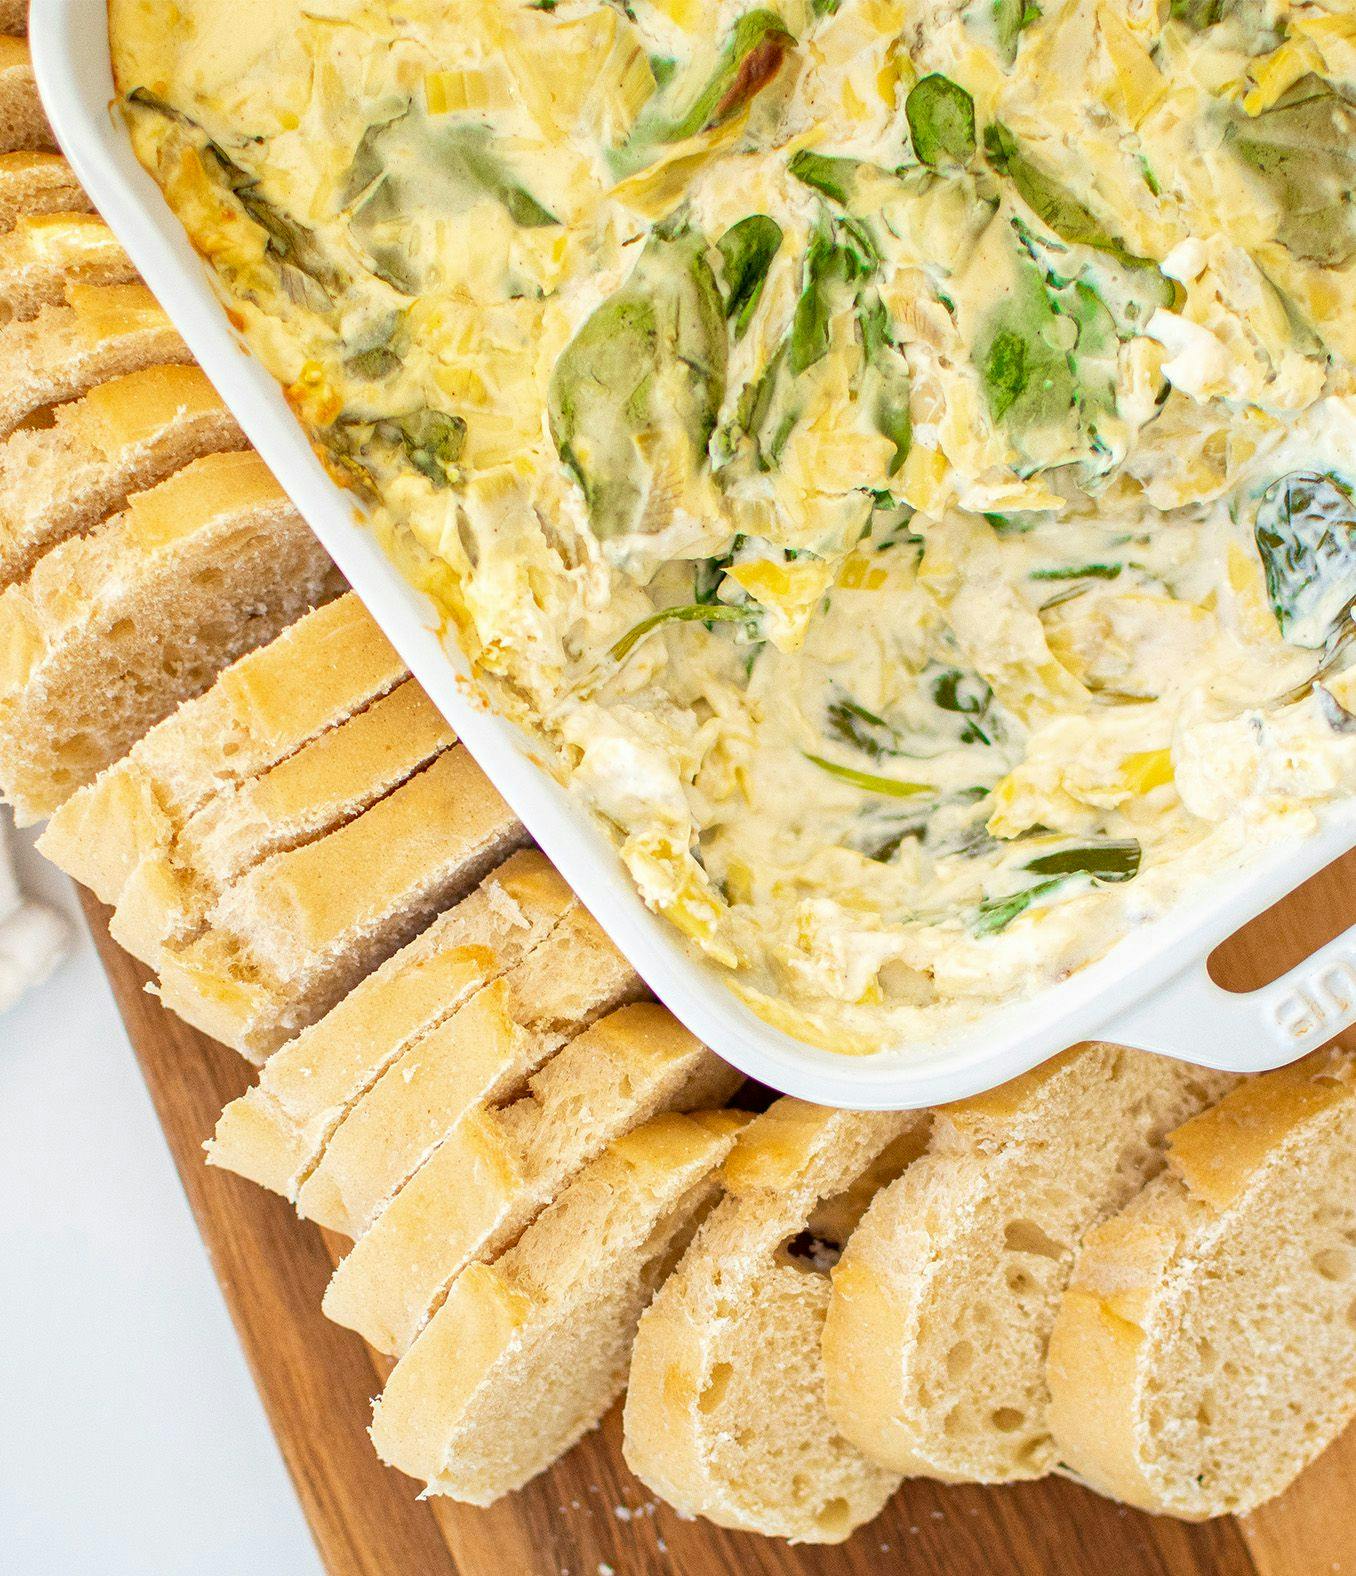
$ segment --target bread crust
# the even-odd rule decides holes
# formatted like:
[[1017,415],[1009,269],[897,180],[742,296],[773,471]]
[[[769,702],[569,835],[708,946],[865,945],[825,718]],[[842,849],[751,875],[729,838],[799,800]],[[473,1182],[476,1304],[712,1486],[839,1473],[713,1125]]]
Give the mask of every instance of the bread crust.
[[937,1111],[928,1153],[874,1199],[832,1273],[833,1290],[823,1339],[829,1406],[842,1431],[872,1458],[899,1472],[956,1481],[1004,1482],[1043,1476],[1055,1462],[1045,1414],[1045,1342],[1082,1233],[1129,1198],[1162,1161],[1166,1130],[1225,1091],[1234,1080],[1100,1041],[1074,1048],[1008,1084]]
[[218,790],[260,774],[403,681],[408,671],[356,596],[349,593],[306,614],[273,641],[247,654],[219,675],[209,692],[188,702],[139,740],[127,755],[70,798],[53,816],[39,842],[40,851],[104,902],[117,905],[127,882],[143,861],[167,853],[188,819]]
[[43,554],[68,537],[88,533],[111,514],[125,508],[131,494],[155,485],[192,460],[211,452],[245,447],[244,436],[199,368],[173,364],[149,367],[94,387],[81,399],[57,408],[51,427],[19,430],[0,443],[0,585],[27,576]]
[[166,946],[160,960],[160,990],[166,1005],[196,1026],[257,1061],[325,1013],[372,968],[395,952],[447,905],[460,899],[495,865],[527,840],[524,829],[463,747],[457,745],[350,823],[313,842],[263,861],[227,887],[207,915],[204,933],[189,942]]
[[130,502],[125,510],[87,537],[71,538],[43,558],[27,581],[0,593],[0,779],[21,820],[30,822],[50,813],[178,705],[207,688],[221,667],[273,635],[337,588],[333,565],[255,454],[240,452],[205,456]]
[[1251,1205],[1255,1190],[1282,1166],[1299,1187],[1322,1173],[1323,1129],[1348,1124],[1356,1110],[1356,1060],[1350,1052],[1326,1051],[1242,1084],[1219,1104],[1183,1125],[1170,1144],[1169,1167],[1129,1207],[1089,1235],[1061,1306],[1050,1344],[1051,1421],[1063,1461],[1094,1488],[1145,1509],[1193,1520],[1250,1509],[1283,1488],[1296,1471],[1328,1442],[1329,1434],[1319,1433],[1282,1468],[1275,1461],[1238,1462],[1237,1473],[1250,1481],[1222,1498],[1208,1486],[1176,1482],[1168,1498],[1150,1463],[1155,1440],[1146,1419],[1145,1366],[1160,1344],[1174,1339],[1177,1300],[1185,1287],[1207,1286],[1211,1263]]
[[[675,1507],[725,1526],[804,1541],[837,1542],[879,1511],[899,1479],[875,1466],[839,1437],[825,1409],[820,1343],[829,1292],[826,1278],[781,1257],[782,1246],[809,1227],[817,1206],[847,1189],[885,1152],[898,1145],[901,1166],[924,1141],[928,1118],[920,1113],[852,1113],[781,1099],[747,1128],[726,1169],[728,1197],[719,1204],[642,1320],[633,1353],[625,1419],[625,1456],[633,1471]],[[770,1396],[766,1408],[735,1411],[743,1391],[761,1388]],[[747,1442],[731,1448],[740,1433]]]
[[658,1117],[612,1144],[527,1230],[520,1242],[492,1265],[472,1264],[458,1276],[446,1301],[393,1371],[374,1413],[372,1438],[382,1460],[429,1484],[429,1491],[484,1505],[533,1477],[597,1422],[624,1382],[626,1355],[636,1320],[673,1249],[718,1191],[717,1172],[742,1121],[737,1113],[721,1111]]
[[335,1127],[353,1102],[407,1046],[438,1027],[473,993],[496,978],[548,934],[574,899],[570,890],[537,849],[515,852],[466,898],[364,980],[326,1016],[268,1059],[257,1085],[225,1108],[208,1151],[209,1162],[238,1172],[294,1201]]
[[629,1128],[664,1109],[685,1110],[730,1096],[739,1080],[659,1006],[641,1002],[610,1013],[570,1040],[528,1081],[529,1094],[506,1105],[488,1098],[466,1111],[339,1266],[326,1293],[324,1308],[330,1318],[357,1330],[378,1349],[396,1354],[407,1350],[453,1280],[471,1259],[492,1255],[516,1236],[582,1165]]

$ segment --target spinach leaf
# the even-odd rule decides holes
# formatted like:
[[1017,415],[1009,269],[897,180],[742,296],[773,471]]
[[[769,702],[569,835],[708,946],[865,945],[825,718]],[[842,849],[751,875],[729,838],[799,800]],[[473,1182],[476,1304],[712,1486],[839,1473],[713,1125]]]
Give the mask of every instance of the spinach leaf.
[[1065,347],[1059,316],[1037,267],[1023,256],[1015,260],[1012,285],[979,329],[972,349],[991,415],[996,422],[1006,422],[1018,431],[1046,428],[1065,422],[1076,405],[1078,389]]
[[1292,645],[1310,649],[1322,648],[1356,597],[1356,507],[1350,486],[1330,474],[1295,472],[1280,479],[1262,495],[1254,527],[1256,545],[1264,567],[1268,592],[1282,636]]
[[727,230],[717,243],[722,258],[726,290],[725,307],[726,317],[732,320],[734,338],[737,343],[747,330],[761,298],[769,268],[782,243],[783,231],[776,221],[766,215],[756,214],[743,219]]
[[645,636],[655,629],[672,623],[691,622],[703,622],[709,627],[717,622],[739,623],[751,630],[760,616],[757,608],[753,604],[743,605],[696,603],[678,605],[660,610],[639,621],[610,648],[608,655],[613,662],[619,663],[625,660]]
[[866,792],[896,798],[908,798],[937,791],[932,785],[899,780],[837,764],[815,754],[803,752],[806,760],[835,779]]
[[1005,63],[1010,65],[1015,61],[1022,32],[1041,16],[1041,6],[1034,0],[991,0],[993,20],[999,52]]
[[960,734],[960,743],[992,744],[991,731],[987,733],[981,723],[988,713],[993,700],[993,690],[978,674],[968,674],[956,669],[947,669],[934,677],[931,686],[931,698],[939,709],[961,715],[968,719]]
[[872,418],[877,431],[895,445],[886,473],[892,476],[901,468],[910,450],[912,438],[909,367],[895,339],[889,312],[880,296],[872,289],[858,299],[858,320],[866,366],[873,376]]
[[1356,102],[1312,72],[1295,82],[1274,104],[1253,118],[1238,107],[1227,113],[1223,140],[1252,172],[1281,210],[1276,238],[1298,258],[1327,267],[1343,267],[1356,257]]
[[829,351],[831,318],[848,296],[847,287],[868,278],[878,264],[874,244],[861,228],[844,219],[836,224],[825,222],[818,225],[810,241],[804,265],[802,291],[795,309],[789,337],[789,363],[792,373],[798,376],[819,361]]
[[595,532],[602,540],[635,530],[641,522],[649,478],[639,439],[677,425],[695,468],[703,464],[724,393],[728,348],[724,303],[707,257],[707,243],[699,231],[682,226],[656,228],[628,280],[589,316],[562,353],[552,373],[548,393],[549,425],[560,456],[581,483]]
[[751,440],[754,464],[763,473],[775,469],[802,411],[802,393],[788,367],[788,341],[784,339],[762,372],[741,390],[736,405],[733,433],[721,434],[730,453],[737,447],[737,434],[742,433]]
[[373,381],[385,379],[401,368],[406,348],[405,317],[404,312],[392,312],[366,325],[349,339],[351,347],[344,358],[344,368],[356,377]]
[[1030,873],[1045,876],[1089,875],[1097,882],[1115,884],[1133,879],[1138,873],[1142,856],[1141,844],[1135,839],[1109,840],[1043,855],[1028,862],[1023,868]]
[[920,161],[930,166],[968,163],[976,151],[974,102],[971,95],[956,83],[942,74],[934,73],[924,77],[910,90],[905,103],[905,112],[915,152]]
[[795,178],[843,206],[850,205],[855,177],[862,163],[854,158],[820,154],[804,148],[793,156],[788,165],[788,171]]
[[864,366],[872,378],[873,419],[879,430],[896,444],[893,465],[902,464],[910,439],[907,363],[895,345],[887,314],[869,298],[865,288],[880,263],[875,243],[865,227],[848,216],[823,215],[812,234],[801,267],[801,288],[787,333],[760,374],[745,385],[737,400],[733,423],[722,431],[716,447],[727,462],[737,456],[742,436],[751,440],[753,460],[760,471],[774,469],[802,411],[805,391],[799,380],[828,353],[834,316],[847,307],[858,307]]
[[1182,21],[1194,31],[1202,31],[1219,23],[1233,8],[1233,0],[1171,0],[1170,15],[1174,20]]
[[1091,563],[1077,566],[1032,570],[1029,575],[1030,579],[1040,581],[1072,581],[1088,579],[1114,580],[1122,573],[1123,565],[1117,562],[1109,563]]
[[195,151],[208,178],[231,194],[243,211],[267,235],[266,252],[279,269],[279,286],[291,300],[321,315],[330,310],[345,287],[344,275],[329,258],[314,232],[261,193],[259,180],[240,167],[220,145],[207,136],[200,124],[163,98],[141,85],[126,94],[125,103],[133,108],[169,119],[194,134]]
[[1099,884],[1117,884],[1132,879],[1138,874],[1142,855],[1141,846],[1136,839],[1114,840],[1055,852],[1029,861],[1023,868],[1025,872],[1045,878],[1022,890],[1004,897],[987,899],[980,904],[973,928],[976,935],[995,934],[1003,929],[1034,903],[1053,893],[1068,881],[1079,876],[1089,877]]
[[417,293],[423,284],[398,238],[389,231],[421,206],[455,216],[487,197],[500,205],[518,228],[542,228],[560,223],[526,188],[498,149],[491,128],[477,123],[426,117],[413,103],[388,120],[369,126],[357,146],[341,195],[342,205],[351,209],[349,224],[377,276],[406,295]]
[[1003,898],[986,899],[979,906],[973,929],[977,936],[996,934],[1002,930],[1035,902],[1059,888],[1068,878],[1060,875]]
[[999,174],[1009,179],[1024,202],[1055,235],[1070,245],[1085,246],[1108,255],[1129,272],[1152,306],[1172,306],[1175,288],[1153,260],[1133,255],[1073,193],[1023,155],[1011,130],[997,121],[985,128],[984,141],[988,161]]
[[895,729],[883,718],[873,713],[846,695],[839,694],[826,707],[826,722],[828,731],[840,741],[856,749],[874,761],[901,753],[899,737]]

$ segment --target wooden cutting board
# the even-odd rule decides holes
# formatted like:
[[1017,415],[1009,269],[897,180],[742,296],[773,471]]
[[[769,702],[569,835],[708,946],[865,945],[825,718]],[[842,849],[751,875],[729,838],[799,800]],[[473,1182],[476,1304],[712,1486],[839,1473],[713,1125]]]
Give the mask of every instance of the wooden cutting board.
[[[1249,1517],[1193,1526],[1128,1511],[1060,1478],[1002,1489],[950,1488],[918,1479],[905,1484],[882,1516],[835,1549],[798,1548],[681,1520],[628,1473],[621,1461],[618,1412],[550,1472],[487,1512],[417,1496],[414,1483],[380,1465],[364,1433],[383,1370],[359,1338],[322,1318],[320,1299],[342,1244],[296,1218],[283,1199],[203,1163],[202,1148],[222,1107],[252,1081],[242,1060],[170,1016],[143,990],[148,974],[107,938],[107,911],[85,895],[88,917],[187,1193],[322,1557],[335,1576],[851,1576],[895,1570],[931,1576],[1356,1576],[1356,1429],[1325,1454],[1280,1500]],[[1268,981],[1356,918],[1356,860],[1353,853],[1220,949],[1212,971],[1222,984],[1241,989]]]

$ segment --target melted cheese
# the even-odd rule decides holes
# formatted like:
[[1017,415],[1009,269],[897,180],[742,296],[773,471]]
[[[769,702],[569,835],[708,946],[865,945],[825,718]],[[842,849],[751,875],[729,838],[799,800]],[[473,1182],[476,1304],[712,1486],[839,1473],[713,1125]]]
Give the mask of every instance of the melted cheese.
[[768,7],[683,0],[433,3],[179,0],[173,28],[151,0],[111,0],[115,69],[138,154],[160,181],[249,339],[405,571],[441,604],[499,705],[538,732],[564,781],[609,825],[642,893],[770,1020],[845,1052],[909,1043],[1069,973],[1269,836],[1304,829],[1356,784],[1356,725],[1343,639],[1356,589],[1356,209],[1356,13],[1348,0],[1048,0],[1040,9],[1000,0],[778,0]]

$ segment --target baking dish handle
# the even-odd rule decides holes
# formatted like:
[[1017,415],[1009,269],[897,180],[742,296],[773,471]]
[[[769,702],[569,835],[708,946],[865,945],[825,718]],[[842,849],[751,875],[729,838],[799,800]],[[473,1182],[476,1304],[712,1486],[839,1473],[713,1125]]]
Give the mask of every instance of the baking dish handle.
[[1101,1030],[1103,1038],[1222,1070],[1253,1073],[1288,1064],[1322,1045],[1356,1021],[1356,928],[1355,924],[1276,980],[1251,992],[1231,992],[1214,983],[1207,974],[1207,955],[1197,957],[1149,996],[1117,1016]]

